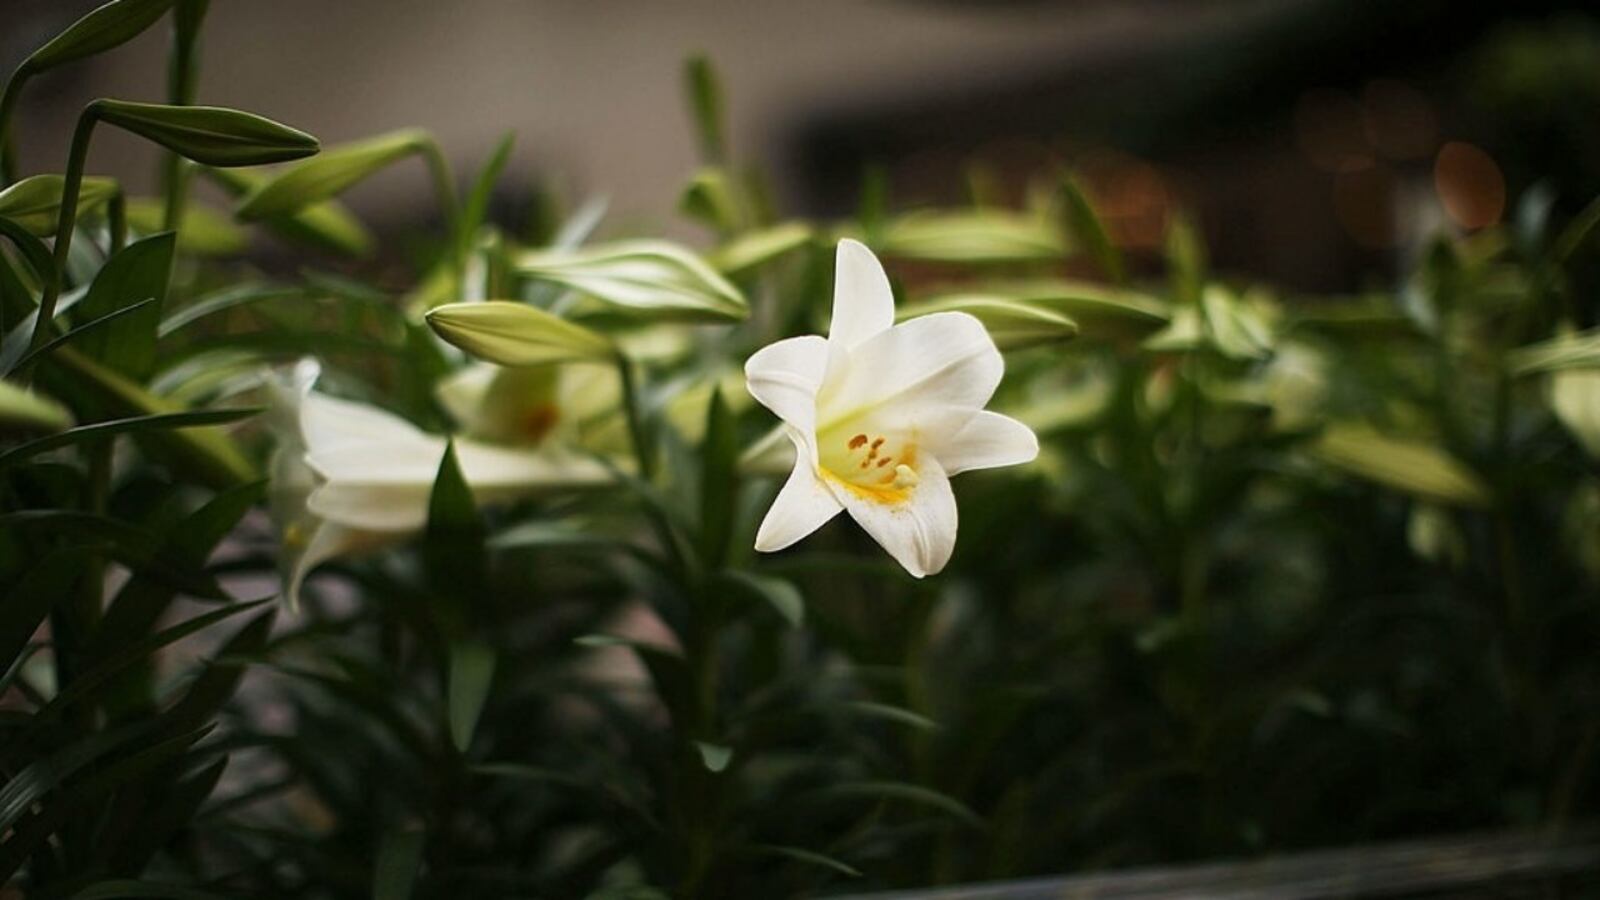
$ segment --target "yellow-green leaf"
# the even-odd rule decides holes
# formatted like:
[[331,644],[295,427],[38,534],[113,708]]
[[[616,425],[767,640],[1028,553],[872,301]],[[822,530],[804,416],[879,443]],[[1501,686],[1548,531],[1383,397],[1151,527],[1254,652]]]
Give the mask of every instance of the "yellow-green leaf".
[[1450,504],[1473,506],[1488,505],[1491,493],[1480,478],[1463,463],[1435,444],[1415,438],[1401,438],[1384,435],[1365,423],[1344,422],[1329,425],[1311,447],[1312,455],[1326,464],[1387,487],[1425,499]]
[[527,251],[515,260],[516,269],[529,277],[555,283],[601,302],[612,311],[645,318],[702,321],[737,321],[748,316],[748,305],[739,290],[697,255],[665,241],[637,240],[566,250]]
[[1079,326],[1069,318],[1040,305],[1003,297],[972,294],[968,295],[946,295],[926,301],[904,305],[896,310],[896,319],[902,321],[937,312],[955,311],[968,313],[981,321],[1000,350],[1013,350],[1067,340],[1077,335]]
[[397,161],[420,152],[432,140],[427,133],[416,129],[406,129],[328,148],[311,158],[276,173],[254,188],[239,204],[236,215],[248,221],[296,213],[315,204],[335,197],[358,182]]
[[[24,178],[0,192],[0,216],[16,222],[32,234],[39,237],[50,237],[56,230],[65,177],[57,174],[44,174]],[[80,184],[78,204],[79,215],[102,205],[119,191],[117,182],[110,178],[89,176],[83,178]]]
[[884,256],[928,261],[973,264],[1058,260],[1066,254],[1069,245],[1060,231],[1041,218],[997,210],[955,212],[916,212],[897,218],[886,225],[879,249]]
[[814,238],[814,230],[807,222],[791,221],[742,234],[719,247],[709,255],[709,260],[716,269],[727,275],[738,275],[754,269],[806,245]]

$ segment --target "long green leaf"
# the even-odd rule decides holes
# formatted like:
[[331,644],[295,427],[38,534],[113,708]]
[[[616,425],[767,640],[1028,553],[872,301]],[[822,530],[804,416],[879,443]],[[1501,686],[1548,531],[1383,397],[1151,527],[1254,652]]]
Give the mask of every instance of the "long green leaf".
[[357,183],[400,160],[416,154],[432,140],[425,131],[406,129],[324,149],[314,157],[286,169],[257,186],[239,204],[235,212],[242,220],[255,221],[270,217],[294,214],[309,206],[334,198]]
[[259,414],[260,408],[239,408],[233,409],[199,410],[141,416],[95,423],[76,427],[12,447],[0,452],[0,469],[45,452],[80,443],[87,440],[158,429],[177,429],[226,424]]

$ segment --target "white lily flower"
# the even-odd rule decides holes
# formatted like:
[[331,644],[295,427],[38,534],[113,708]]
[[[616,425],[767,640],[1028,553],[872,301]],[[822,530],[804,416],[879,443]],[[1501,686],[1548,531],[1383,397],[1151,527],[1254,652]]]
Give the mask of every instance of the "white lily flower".
[[775,342],[752,355],[745,368],[749,393],[779,417],[796,449],[795,467],[758,530],[755,548],[771,552],[793,545],[844,510],[915,578],[941,571],[953,551],[957,529],[957,508],[948,478],[962,471],[1026,463],[1038,456],[1038,440],[1027,425],[984,409],[1003,376],[1004,360],[979,320],[963,312],[940,312],[895,324],[892,292],[886,274],[870,250],[856,241],[844,240],[838,244],[832,321],[828,337],[802,336]]
[[[300,362],[288,383],[270,382],[273,426],[279,441],[270,465],[272,514],[282,533],[285,592],[291,608],[298,608],[300,585],[313,568],[329,559],[371,550],[409,538],[426,527],[430,494],[447,446],[446,438],[424,432],[402,418],[375,407],[328,396],[312,390],[320,369],[313,360]],[[502,447],[457,437],[454,447],[462,474],[478,504],[503,502],[558,488],[591,486],[612,480],[610,473],[598,462],[550,444],[533,449]]]

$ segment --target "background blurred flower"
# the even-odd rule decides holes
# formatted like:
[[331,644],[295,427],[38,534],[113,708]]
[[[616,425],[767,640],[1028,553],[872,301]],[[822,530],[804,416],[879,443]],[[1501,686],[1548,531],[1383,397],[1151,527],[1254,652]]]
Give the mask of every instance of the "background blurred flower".
[[[334,557],[368,551],[420,532],[427,520],[429,497],[447,446],[446,438],[421,431],[408,422],[379,408],[319,394],[313,390],[320,369],[313,360],[298,363],[289,378],[268,381],[272,404],[271,422],[279,442],[270,466],[272,513],[282,536],[283,552],[280,566],[290,607],[298,609],[300,585],[313,568]],[[549,490],[605,483],[611,477],[603,465],[553,443],[522,449],[496,446],[468,439],[457,439],[454,446],[462,473],[478,504],[502,502]]]

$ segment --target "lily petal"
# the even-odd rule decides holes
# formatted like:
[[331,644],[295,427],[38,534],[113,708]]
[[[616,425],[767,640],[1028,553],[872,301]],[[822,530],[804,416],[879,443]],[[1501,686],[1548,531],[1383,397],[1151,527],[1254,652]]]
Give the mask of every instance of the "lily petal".
[[299,408],[301,430],[305,447],[313,453],[354,445],[369,447],[378,446],[387,441],[410,442],[427,438],[427,434],[400,417],[379,408],[314,392],[304,395]]
[[965,411],[966,421],[949,432],[927,429],[929,451],[937,458],[947,474],[952,476],[965,471],[1015,465],[1030,462],[1039,455],[1038,438],[1028,426],[1008,416],[988,411]]
[[878,260],[867,247],[857,241],[846,239],[840,241],[837,248],[832,320],[828,340],[849,349],[891,328],[894,323],[894,305],[892,289],[886,274]]
[[793,470],[759,527],[754,548],[762,552],[771,552],[784,549],[812,533],[836,516],[844,507],[817,475],[812,461],[797,448],[797,457]]
[[301,587],[308,575],[320,564],[336,557],[357,554],[402,539],[405,534],[396,532],[366,532],[349,529],[329,522],[319,522],[307,541],[302,546],[285,548],[285,597],[291,611],[299,611]]
[[745,367],[748,390],[754,398],[784,421],[800,430],[809,431],[816,427],[816,395],[827,368],[829,355],[828,342],[819,336],[811,335],[782,340],[763,348],[750,357]]
[[997,388],[1004,371],[1004,360],[980,321],[966,313],[948,312],[923,316],[890,328],[851,350],[843,360],[836,354],[817,399],[819,427],[823,428],[846,417],[893,402],[896,407],[907,412],[918,407],[963,407],[975,410],[985,405]]
[[955,543],[958,523],[956,502],[947,475],[936,459],[928,458],[922,461],[917,471],[918,482],[903,502],[887,504],[859,496],[844,485],[828,482],[827,486],[856,522],[914,577],[919,578],[940,572],[950,559]]

